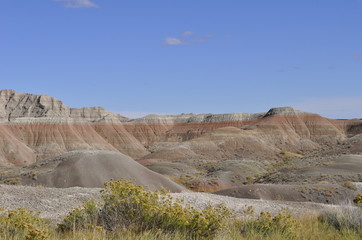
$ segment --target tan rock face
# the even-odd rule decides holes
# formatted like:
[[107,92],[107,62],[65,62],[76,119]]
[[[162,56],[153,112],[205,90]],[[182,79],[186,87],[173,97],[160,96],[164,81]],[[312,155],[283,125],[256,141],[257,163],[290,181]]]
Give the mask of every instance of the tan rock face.
[[28,123],[41,121],[42,122],[75,122],[73,121],[82,122],[118,122],[127,121],[128,119],[120,115],[108,112],[101,107],[90,107],[78,109],[73,108],[69,108],[60,101],[52,97],[45,95],[37,95],[25,93],[18,93],[12,90],[4,90],[0,92],[0,122],[17,122]]
[[[282,150],[300,154],[305,154],[325,147],[342,143],[350,138],[361,134],[362,121],[357,119],[351,120],[333,120],[322,117],[316,114],[302,112],[289,107],[272,109],[265,113],[250,114],[246,113],[222,114],[184,114],[172,116],[152,115],[137,119],[128,119],[116,114],[110,113],[100,107],[93,107],[77,109],[69,108],[57,99],[44,95],[23,94],[10,90],[0,91],[0,159],[0,166],[25,165],[50,157],[74,150],[87,149],[109,150],[116,152],[120,152],[145,162],[198,160],[259,159],[269,160],[278,158]],[[351,149],[359,149],[352,146]]]

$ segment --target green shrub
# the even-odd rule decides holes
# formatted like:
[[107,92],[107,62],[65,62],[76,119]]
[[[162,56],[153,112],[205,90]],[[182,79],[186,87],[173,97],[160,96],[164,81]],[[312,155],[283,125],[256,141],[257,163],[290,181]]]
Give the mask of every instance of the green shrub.
[[361,206],[362,206],[362,194],[357,194],[354,200],[353,201],[356,205]]
[[239,223],[241,226],[241,230],[246,234],[254,234],[252,233],[260,234],[264,236],[277,233],[286,236],[292,237],[296,232],[299,226],[296,220],[289,214],[284,210],[279,213],[274,218],[270,212],[261,212],[259,217],[257,219],[251,220],[244,222]]
[[49,238],[48,227],[43,219],[40,219],[37,214],[35,214],[31,211],[25,209],[19,208],[21,209],[5,211],[1,211],[0,216],[0,236],[6,239],[15,239],[38,240],[43,240]]
[[[222,228],[223,222],[230,214],[230,210],[223,206],[215,207],[208,207],[200,211],[194,208],[189,205],[185,205],[181,200],[172,198],[166,191],[147,191],[141,186],[137,186],[131,182],[126,180],[119,180],[106,183],[105,189],[101,191],[101,195],[103,202],[98,212],[97,207],[93,208],[85,205],[83,208],[79,208],[70,213],[65,219],[63,223],[59,225],[59,229],[64,231],[74,229],[83,229],[92,226],[98,225],[109,231],[113,231],[124,228],[136,231],[152,231],[170,233],[182,233],[190,238],[201,239],[209,239],[216,235]],[[96,218],[96,222],[91,220]]]
[[62,223],[58,224],[58,230],[59,230],[63,232],[68,231],[84,230],[97,229],[97,228],[99,224],[99,209],[100,203],[94,200],[90,200],[92,201],[85,201],[83,206],[81,207],[76,208],[69,213],[67,217],[65,217]]

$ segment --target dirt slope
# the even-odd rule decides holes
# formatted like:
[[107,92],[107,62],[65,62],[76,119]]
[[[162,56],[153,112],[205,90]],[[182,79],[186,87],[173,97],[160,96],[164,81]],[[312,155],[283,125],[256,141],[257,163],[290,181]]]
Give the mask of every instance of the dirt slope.
[[349,187],[337,184],[305,184],[301,185],[285,184],[257,184],[240,186],[215,192],[215,194],[240,198],[270,200],[279,200],[301,202],[317,202],[322,203],[343,205],[344,204],[350,204],[358,193],[357,189],[352,182]]
[[69,187],[89,187],[94,188],[103,187],[105,182],[115,179],[125,179],[134,180],[137,184],[147,186],[152,190],[160,190],[164,188],[172,192],[179,192],[184,190],[184,188],[165,177],[146,168],[136,162],[131,158],[123,154],[114,152],[104,151],[97,150],[97,151],[92,150],[84,151],[71,152],[49,159],[42,161],[24,168],[13,177],[21,177],[22,184],[40,185],[48,187],[66,188]]

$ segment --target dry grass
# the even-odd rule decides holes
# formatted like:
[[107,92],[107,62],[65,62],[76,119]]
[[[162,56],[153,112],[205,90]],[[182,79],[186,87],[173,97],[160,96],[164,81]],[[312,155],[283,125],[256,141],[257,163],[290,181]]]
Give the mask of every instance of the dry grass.
[[322,221],[326,222],[338,230],[352,230],[357,232],[361,234],[362,236],[362,208],[357,207],[350,205],[345,205],[347,206],[342,206],[334,210],[330,210],[325,212],[321,217]]
[[[231,222],[227,229],[225,229],[218,235],[213,240],[233,240],[237,239],[260,240],[293,240],[291,239],[300,240],[313,240],[317,239],[324,240],[357,240],[361,239],[361,235],[353,231],[345,229],[346,230],[338,230],[326,223],[318,220],[318,216],[307,216],[297,220],[300,227],[295,231],[293,236],[279,232],[273,232],[267,235],[261,233],[256,231],[243,233],[241,228]],[[77,231],[74,233],[61,234],[54,232],[50,239],[62,239],[66,240],[91,239],[97,240],[104,239],[117,239],[132,240],[136,239],[141,240],[188,240],[190,239],[182,234],[182,233],[168,234],[152,231],[148,231],[140,233],[133,232],[125,229],[121,229],[116,232]]]
[[[298,219],[297,220],[299,227],[294,230],[294,235],[286,234],[277,230],[266,235],[258,231],[244,231],[241,224],[234,224],[234,220],[230,220],[230,224],[213,239],[217,240],[233,240],[238,239],[261,240],[287,240],[292,239],[299,240],[312,240],[316,239],[325,240],[357,240],[361,239],[360,233],[351,229],[341,229],[339,230],[324,221],[320,221],[319,216],[305,216]],[[115,239],[132,240],[136,239],[139,240],[189,240],[190,238],[179,232],[171,234],[164,233],[153,230],[141,232],[138,232],[123,228],[113,232],[109,232],[98,229],[78,230],[71,232],[61,233],[49,227],[48,232],[48,239],[77,240],[111,240]],[[13,237],[1,235],[0,240],[25,240],[26,238],[20,235],[14,238]]]

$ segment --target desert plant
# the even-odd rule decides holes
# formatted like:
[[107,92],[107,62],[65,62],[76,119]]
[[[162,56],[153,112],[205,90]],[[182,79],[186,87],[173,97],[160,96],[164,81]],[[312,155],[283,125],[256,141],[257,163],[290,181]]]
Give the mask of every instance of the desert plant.
[[99,228],[99,211],[100,203],[94,200],[89,200],[91,201],[85,201],[83,206],[74,209],[63,219],[62,223],[58,224],[58,230],[62,231],[63,232],[68,231],[85,230],[95,229]]
[[[93,226],[98,224],[108,231],[113,231],[126,228],[138,231],[159,231],[169,233],[182,233],[190,238],[203,239],[209,239],[216,235],[222,228],[223,222],[230,214],[230,210],[223,206],[213,207],[207,207],[202,210],[197,210],[189,205],[185,205],[181,200],[172,198],[166,191],[145,191],[144,187],[135,185],[130,181],[122,180],[105,183],[105,189],[100,193],[103,201],[100,211],[88,206],[76,209],[67,216],[63,223],[59,225],[59,229],[63,231],[75,229],[83,229],[90,225]],[[90,221],[96,218],[96,221]]]
[[22,180],[18,177],[9,177],[11,178],[7,178],[1,182],[4,184],[11,185],[18,185],[21,181]]
[[246,234],[255,233],[260,234],[264,236],[277,233],[282,235],[292,237],[296,232],[299,226],[297,222],[290,213],[289,215],[286,210],[282,210],[281,212],[274,216],[269,212],[261,212],[259,217],[257,219],[249,220],[248,221],[239,223],[241,226],[241,231]]
[[20,208],[20,209],[15,210],[1,211],[0,218],[0,236],[5,239],[10,239],[43,240],[49,238],[48,227],[44,220],[37,216],[39,215],[25,209]]
[[354,200],[353,201],[356,205],[361,206],[362,206],[362,194],[357,194]]

